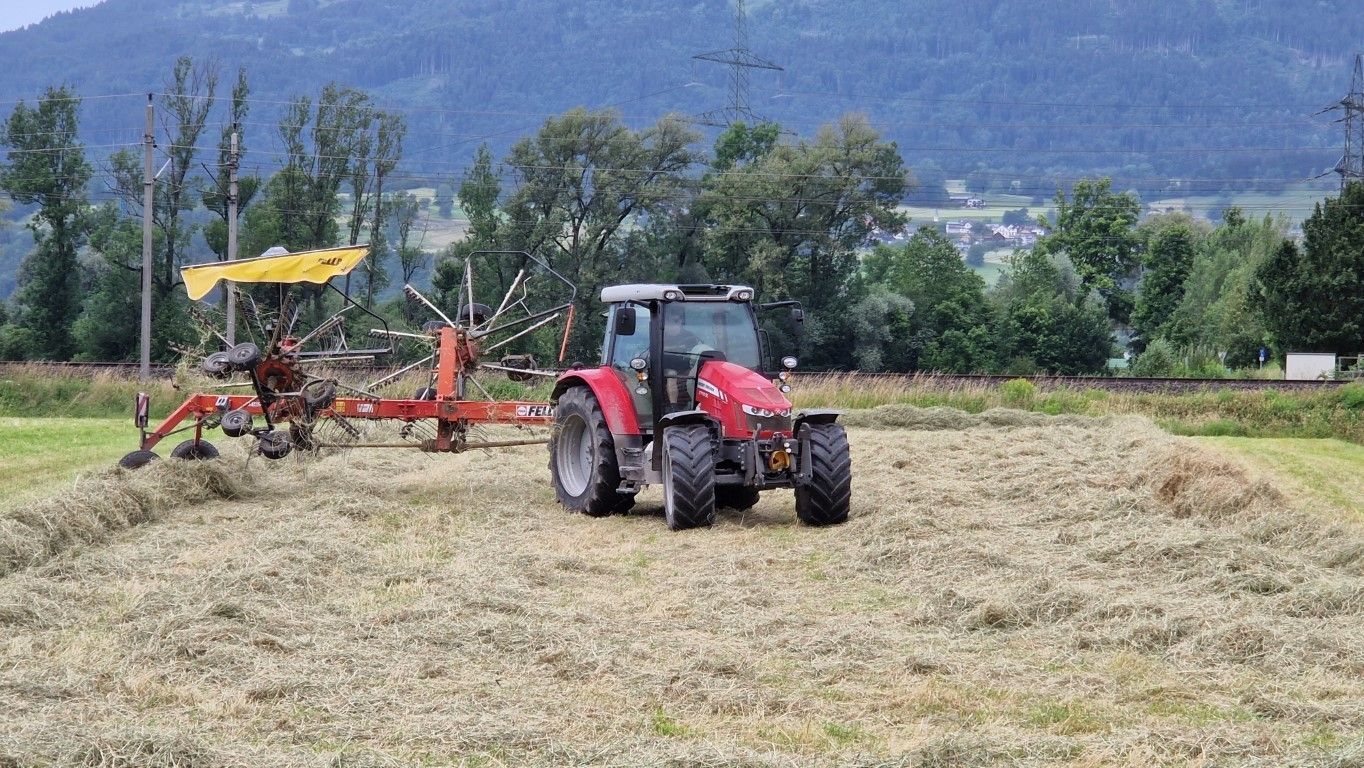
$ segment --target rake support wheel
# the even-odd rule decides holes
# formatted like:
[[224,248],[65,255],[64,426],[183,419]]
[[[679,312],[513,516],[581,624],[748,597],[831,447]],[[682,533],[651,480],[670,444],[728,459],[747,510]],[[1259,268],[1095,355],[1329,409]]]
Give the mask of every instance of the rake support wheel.
[[219,450],[208,441],[191,439],[180,443],[172,450],[170,456],[175,459],[186,460],[211,460],[219,457]]
[[851,458],[845,428],[836,424],[808,424],[801,428],[808,431],[808,454],[801,459],[809,463],[809,480],[795,488],[796,513],[801,522],[813,526],[826,526],[845,522],[848,517],[851,498]]
[[559,398],[555,413],[555,423],[548,446],[550,455],[549,466],[557,499],[565,508],[598,517],[628,510],[635,502],[634,496],[616,491],[621,482],[613,439],[597,399],[588,388],[580,386],[569,389]]
[[130,470],[140,468],[160,459],[159,455],[151,451],[145,450],[137,450],[127,454],[119,460],[119,467]]
[[711,525],[715,519],[716,496],[714,454],[710,429],[704,424],[684,424],[667,427],[663,433],[663,464],[662,471],[665,502],[665,518],[670,530],[680,530]]

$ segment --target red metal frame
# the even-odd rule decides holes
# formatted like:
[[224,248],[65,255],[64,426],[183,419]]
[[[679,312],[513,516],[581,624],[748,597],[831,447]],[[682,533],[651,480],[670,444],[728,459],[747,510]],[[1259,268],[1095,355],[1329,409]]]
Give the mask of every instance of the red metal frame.
[[[468,424],[550,425],[553,421],[553,407],[550,403],[527,401],[475,401],[463,399],[462,382],[477,358],[478,347],[463,328],[444,327],[438,330],[435,373],[435,400],[342,397],[335,399],[329,407],[313,414],[316,420],[338,415],[347,419],[392,419],[410,422],[425,419],[437,420],[437,438],[420,446],[431,451],[457,451],[463,447],[459,437]],[[150,450],[188,418],[194,418],[195,439],[201,439],[203,419],[241,408],[256,416],[266,413],[258,394],[222,395],[199,393],[190,396],[153,431],[142,431],[141,450]],[[287,423],[297,414],[298,398],[281,398],[269,405],[269,417],[272,423]],[[275,358],[268,358],[257,365],[257,373],[267,367],[286,365]]]

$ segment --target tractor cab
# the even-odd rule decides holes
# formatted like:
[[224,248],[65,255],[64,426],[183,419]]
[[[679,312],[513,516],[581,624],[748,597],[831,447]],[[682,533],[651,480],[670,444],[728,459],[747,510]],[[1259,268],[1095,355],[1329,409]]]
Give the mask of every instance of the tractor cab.
[[[594,369],[576,368],[560,376],[551,399],[556,405],[556,432],[550,439],[551,469],[560,502],[594,516],[628,510],[641,487],[663,484],[666,516],[673,529],[710,524],[716,506],[745,509],[755,504],[762,488],[796,487],[798,517],[810,524],[827,524],[844,520],[848,510],[847,442],[834,411],[795,412],[787,396],[795,357],[783,357],[781,372],[771,374],[767,346],[755,309],[788,308],[793,322],[803,321],[803,311],[794,301],[754,306],[754,290],[746,286],[715,285],[632,284],[604,288],[600,299],[609,306],[601,365]],[[842,457],[830,474],[817,466],[816,454]]]
[[[744,286],[630,285],[603,289],[602,299],[610,303],[602,361],[633,393],[635,408],[646,430],[652,432],[654,417],[698,409],[698,383],[703,366],[709,362],[728,362],[757,376],[765,368],[764,349],[752,301],[753,290]],[[701,384],[703,397],[710,388]]]

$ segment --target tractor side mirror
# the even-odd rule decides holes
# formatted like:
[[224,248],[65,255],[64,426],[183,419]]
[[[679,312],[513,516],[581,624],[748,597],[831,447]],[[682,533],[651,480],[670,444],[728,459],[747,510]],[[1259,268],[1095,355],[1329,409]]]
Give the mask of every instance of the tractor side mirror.
[[790,318],[792,322],[798,325],[804,322],[805,318],[804,309],[798,306],[792,308],[790,312]]
[[637,322],[636,309],[632,306],[623,306],[616,309],[615,320],[615,333],[619,336],[631,336],[635,334]]

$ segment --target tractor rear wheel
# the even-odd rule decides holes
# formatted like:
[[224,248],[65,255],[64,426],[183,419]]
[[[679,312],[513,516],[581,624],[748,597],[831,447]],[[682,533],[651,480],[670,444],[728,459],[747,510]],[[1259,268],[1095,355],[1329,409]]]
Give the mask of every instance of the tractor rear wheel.
[[813,526],[826,526],[845,522],[848,517],[851,498],[851,457],[845,429],[837,424],[807,424],[809,453],[802,459],[809,463],[810,480],[795,488],[796,514],[803,523]]
[[717,485],[715,489],[715,506],[742,511],[753,507],[759,500],[759,489],[749,486],[727,485]]
[[219,458],[219,450],[208,441],[191,439],[180,443],[172,450],[170,456],[175,459],[186,460],[207,460]]
[[666,428],[664,434],[662,475],[665,501],[665,519],[670,529],[679,530],[712,525],[715,517],[716,495],[714,458],[710,429],[701,424],[685,424]]
[[634,503],[634,496],[619,493],[620,477],[613,439],[597,399],[588,388],[580,386],[569,389],[559,398],[555,412],[555,423],[548,445],[550,456],[549,465],[557,499],[565,508],[598,517],[628,510]]

